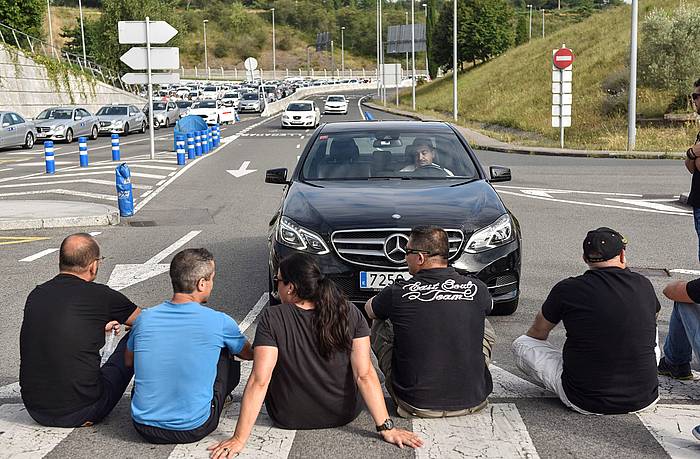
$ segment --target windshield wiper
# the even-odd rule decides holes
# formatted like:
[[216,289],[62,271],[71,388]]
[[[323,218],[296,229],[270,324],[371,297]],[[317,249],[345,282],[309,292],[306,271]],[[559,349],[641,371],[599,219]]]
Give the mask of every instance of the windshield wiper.
[[474,181],[481,180],[478,178],[471,178],[464,181],[458,183],[452,184],[449,186],[454,187],[459,186],[474,182]]
[[372,176],[366,178],[370,180],[375,179],[385,179],[404,180],[410,180],[414,177],[406,176]]

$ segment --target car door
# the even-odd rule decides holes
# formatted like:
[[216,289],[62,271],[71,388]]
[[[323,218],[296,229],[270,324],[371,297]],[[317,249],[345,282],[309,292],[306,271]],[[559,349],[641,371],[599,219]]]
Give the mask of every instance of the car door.
[[28,125],[25,120],[25,119],[16,113],[9,113],[13,121],[13,126],[16,127],[15,133],[16,135],[16,139],[18,144],[24,144],[26,137],[27,132],[29,129]]
[[85,131],[86,135],[91,135],[92,131],[92,128],[95,124],[99,124],[97,117],[93,115],[85,109],[78,109],[82,115],[85,126]]
[[18,144],[17,135],[17,126],[13,126],[13,120],[10,113],[5,113],[0,121],[1,131],[2,142],[0,144],[3,147],[14,146]]
[[80,109],[73,110],[72,124],[73,134],[76,139],[79,136],[84,136],[86,133],[85,124],[86,126],[86,121],[83,116]]

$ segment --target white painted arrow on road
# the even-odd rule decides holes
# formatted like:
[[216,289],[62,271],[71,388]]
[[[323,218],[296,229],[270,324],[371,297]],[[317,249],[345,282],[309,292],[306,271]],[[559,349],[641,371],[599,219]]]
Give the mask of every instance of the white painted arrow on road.
[[174,252],[198,235],[202,231],[192,231],[190,232],[167,247],[142,264],[117,264],[114,268],[111,274],[107,285],[116,290],[121,290],[135,284],[142,282],[165,272],[169,271],[169,264],[161,264],[160,262]]
[[569,193],[569,191],[555,190],[551,190],[529,189],[523,189],[519,190],[524,194],[549,198],[553,198],[551,194],[559,193],[560,194],[565,193]]
[[234,177],[239,178],[251,173],[255,172],[258,170],[251,169],[249,170],[247,169],[250,164],[250,161],[244,161],[240,167],[236,170],[227,170],[227,172],[234,176]]

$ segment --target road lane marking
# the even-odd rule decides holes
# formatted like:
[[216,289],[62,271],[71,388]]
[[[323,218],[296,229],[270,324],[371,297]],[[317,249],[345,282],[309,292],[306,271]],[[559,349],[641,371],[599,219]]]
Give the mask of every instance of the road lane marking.
[[556,395],[544,388],[530,382],[493,364],[488,366],[492,376],[493,386],[493,390],[490,397],[503,398],[543,398],[556,397]]
[[485,458],[489,457],[537,459],[539,456],[515,403],[495,403],[489,405],[480,412],[464,416],[434,419],[412,419],[413,431],[423,439],[424,447],[415,449],[415,457],[419,459],[450,457],[471,458]]
[[[21,183],[0,185],[0,188],[7,188],[30,187],[48,185],[50,185],[80,183],[87,183],[101,185],[106,185],[111,187],[115,187],[115,183],[111,181],[96,179],[77,179],[73,180],[60,180],[44,182]],[[132,188],[137,189],[151,189],[153,186],[145,185],[140,185],[132,183]]]
[[[33,177],[25,179],[29,180],[47,178],[51,179],[55,178],[56,180],[64,178],[81,177],[85,176],[106,175],[113,175],[116,173],[111,170],[99,170],[97,171],[87,171],[75,173],[68,173],[52,175],[48,175],[45,177]],[[165,176],[145,173],[135,172],[131,172],[132,177],[159,179],[165,178]]]
[[[621,193],[613,192],[585,191],[586,190],[572,190],[558,189],[546,188],[528,187],[524,187],[501,185],[494,185],[494,188],[500,189],[501,188],[518,190],[522,192],[529,191],[540,191],[550,193],[569,193],[578,194],[595,195],[608,196],[631,197],[641,198],[644,196],[640,194]],[[532,193],[529,194],[538,195]]]
[[2,456],[7,458],[24,457],[42,457],[52,450],[72,432],[73,428],[60,428],[39,426],[29,415],[22,404],[5,404],[0,407],[0,444],[2,444]]
[[700,275],[700,270],[679,269],[678,269],[672,269],[668,271],[671,273],[684,274],[697,276]]
[[692,430],[695,426],[700,424],[700,411],[696,405],[666,404],[659,404],[653,409],[636,415],[672,459],[689,458],[696,458],[700,453],[700,443],[692,436]]
[[49,237],[40,237],[18,236],[2,236],[0,239],[0,245],[10,245],[26,243],[40,241],[49,239]]
[[239,324],[239,328],[240,328],[242,332],[251,326],[261,311],[264,306],[266,305],[269,298],[269,292],[264,292],[256,303],[253,307]]
[[643,200],[621,199],[606,198],[606,200],[617,202],[619,202],[623,204],[634,205],[667,212],[684,212],[692,215],[692,211],[688,210],[687,211],[682,209],[658,202],[654,202]]
[[0,172],[5,172],[14,170],[11,168],[6,168],[4,169],[0,169]]
[[33,255],[24,258],[19,260],[21,262],[31,262],[41,258],[47,255],[57,252],[60,248],[50,248],[41,251]]
[[49,189],[47,190],[39,190],[20,192],[0,193],[0,198],[4,197],[23,196],[45,194],[57,194],[92,198],[111,201],[117,201],[117,197],[112,195],[107,195],[95,193],[61,189]]
[[300,148],[301,144],[297,144],[296,147],[298,150]]

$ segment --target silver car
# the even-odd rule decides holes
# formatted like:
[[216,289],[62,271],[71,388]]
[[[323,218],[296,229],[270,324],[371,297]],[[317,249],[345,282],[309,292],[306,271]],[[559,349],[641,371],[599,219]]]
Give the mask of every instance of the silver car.
[[67,107],[51,107],[41,112],[34,120],[37,130],[37,140],[45,140],[45,139],[58,141],[62,140],[70,144],[76,137],[83,136],[88,136],[93,139],[97,139],[99,131],[99,119],[81,107]]
[[242,96],[239,101],[239,112],[250,111],[259,112],[263,112],[265,107],[265,101],[264,96],[260,96],[255,92],[247,93]]
[[116,133],[121,133],[125,136],[134,131],[145,133],[147,128],[147,123],[145,114],[136,107],[132,105],[120,104],[114,104],[101,107],[96,114],[99,120],[99,132],[107,134]]
[[27,149],[31,149],[35,143],[36,135],[36,129],[34,123],[25,119],[15,112],[10,112],[0,111],[0,148],[21,146]]
[[[180,110],[174,101],[153,101],[153,111],[154,127],[168,127],[176,122],[180,119]],[[144,109],[146,114],[148,110],[148,104]]]

